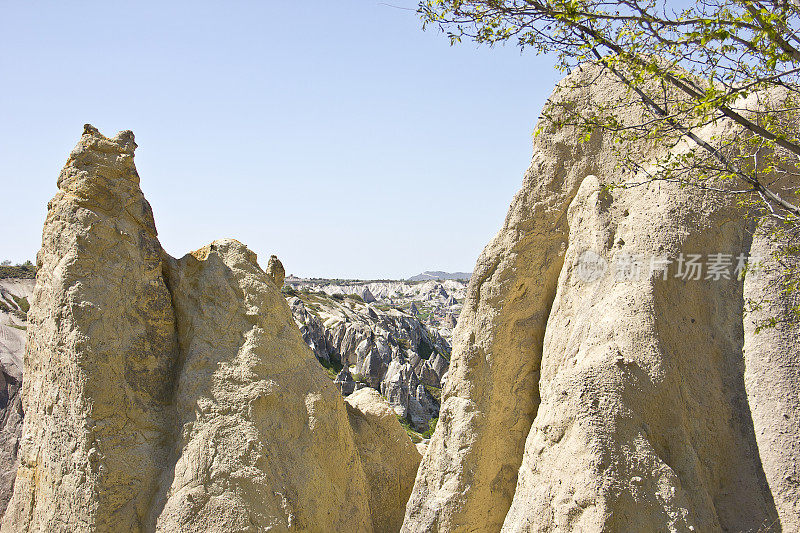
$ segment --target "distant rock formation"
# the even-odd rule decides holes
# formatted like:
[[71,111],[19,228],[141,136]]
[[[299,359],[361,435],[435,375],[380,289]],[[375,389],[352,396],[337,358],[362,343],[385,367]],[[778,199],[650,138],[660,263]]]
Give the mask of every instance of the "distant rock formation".
[[[287,301],[304,340],[322,363],[333,367],[344,366],[334,381],[345,396],[363,386],[368,386],[383,393],[398,414],[422,431],[427,430],[430,419],[438,416],[439,404],[423,385],[439,388],[441,378],[448,368],[449,343],[435,332],[427,330],[418,318],[397,309],[379,309],[353,299],[336,300],[320,292],[287,297]],[[408,367],[408,372],[398,374],[396,369]],[[357,374],[361,383],[354,382],[353,374]],[[422,383],[422,390],[417,390]]]
[[372,303],[376,302],[376,298],[375,297],[369,289],[368,287],[364,287],[362,293],[361,291],[361,296],[364,302],[367,303]]
[[282,264],[276,255],[271,255],[268,261],[266,272],[272,279],[277,287],[282,288],[284,283],[285,275],[285,270]]
[[[756,334],[753,322],[760,317],[788,317],[794,301],[781,293],[781,270],[769,260],[770,243],[764,231],[744,217],[733,196],[661,182],[633,188],[604,188],[620,178],[618,161],[606,138],[596,131],[586,143],[572,127],[546,128],[534,140],[534,155],[520,192],[515,196],[504,225],[479,258],[459,321],[438,425],[422,461],[403,525],[404,532],[589,531],[800,531],[800,366],[797,322],[781,321],[777,328]],[[561,103],[591,107],[594,102],[625,102],[629,93],[617,81],[591,67],[575,71],[551,97],[549,110],[557,114]],[[726,277],[676,278],[678,263],[689,254],[721,254],[730,259],[750,255],[767,259],[765,273],[740,280],[732,268]],[[671,147],[644,144],[625,146],[647,162]],[[724,139],[736,128],[722,120],[701,132],[705,138]],[[743,301],[765,297],[772,304],[755,315],[744,314]],[[621,258],[641,258],[641,274],[621,269]],[[670,261],[668,273],[649,269],[651,257]],[[682,141],[672,149],[676,158],[693,148]],[[632,104],[622,109],[638,120],[641,109]],[[785,191],[797,190],[797,183],[775,183]]]
[[462,305],[459,301],[465,299],[467,283],[462,280],[450,280],[417,282],[384,280],[372,281],[347,281],[339,280],[287,278],[286,282],[288,292],[293,296],[292,291],[303,293],[323,293],[336,298],[357,295],[366,303],[374,303],[376,308],[383,309],[388,307],[400,309],[409,309],[412,304],[419,314],[427,314],[426,324],[430,326],[431,333],[444,339],[449,343],[452,335],[452,330],[440,324],[444,316],[444,307],[456,316],[460,313]]
[[[379,417],[364,407],[365,417],[378,418],[384,430],[407,439],[374,444],[349,425],[351,417],[340,395],[302,339],[280,290],[283,270],[275,260],[269,274],[259,268],[255,254],[235,240],[218,241],[178,260],[166,255],[159,244],[150,206],[142,195],[133,161],[135,142],[129,131],[108,139],[89,125],[58,179],[59,191],[50,203],[38,260],[40,266],[30,309],[22,399],[25,414],[14,491],[3,518],[2,531],[162,531],[329,530],[368,531],[385,528],[384,518],[395,521],[403,506],[391,509],[392,495],[408,492],[407,461],[402,471],[376,468],[381,458],[413,446],[395,418]],[[18,381],[5,373],[3,432],[18,422]],[[369,462],[369,479],[387,489],[387,499],[380,500],[379,520],[373,523],[370,502],[375,499],[360,457]],[[382,471],[394,477],[381,479]]]
[[0,516],[4,512],[10,498],[19,462],[18,451],[23,421],[22,398],[23,374],[23,359],[27,329],[27,313],[34,286],[34,279],[0,279]]
[[472,274],[473,273],[459,272],[451,273],[440,271],[426,271],[422,273],[408,278],[408,281],[417,281],[440,280],[469,280]]

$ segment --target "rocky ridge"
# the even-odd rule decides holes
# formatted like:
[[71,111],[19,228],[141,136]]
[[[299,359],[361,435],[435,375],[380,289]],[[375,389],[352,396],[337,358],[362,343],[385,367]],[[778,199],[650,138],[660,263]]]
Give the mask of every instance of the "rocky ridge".
[[[159,244],[151,210],[141,191],[133,157],[136,142],[129,131],[108,139],[88,124],[59,178],[59,191],[48,206],[36,283],[30,302],[22,402],[25,413],[14,490],[2,521],[2,531],[192,531],[315,530],[383,531],[395,522],[410,489],[416,450],[394,416],[387,418],[373,400],[346,405],[301,337],[279,287],[283,267],[271,260],[268,274],[259,267],[255,254],[235,240],[221,240],[177,260],[167,255]],[[365,419],[397,437],[370,444],[363,434]],[[381,464],[387,457],[409,456],[405,463]],[[373,503],[381,509],[373,514],[369,506]]]
[[419,318],[429,330],[434,331],[450,342],[454,327],[452,323],[460,314],[467,291],[467,282],[463,280],[446,279],[442,280],[412,281],[383,280],[375,281],[308,279],[291,276],[286,278],[286,285],[300,292],[324,293],[330,296],[344,296],[355,295],[362,299],[364,303],[371,304],[386,308],[390,307],[405,311]]
[[472,273],[462,272],[456,272],[432,271],[425,271],[425,272],[409,277],[407,281],[447,280],[461,280],[468,281]]

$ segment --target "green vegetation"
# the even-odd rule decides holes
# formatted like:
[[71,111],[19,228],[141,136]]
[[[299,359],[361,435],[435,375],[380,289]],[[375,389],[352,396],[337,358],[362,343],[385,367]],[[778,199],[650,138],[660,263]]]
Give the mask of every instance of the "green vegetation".
[[318,360],[325,369],[327,374],[331,380],[334,380],[343,367],[342,364],[336,361],[329,361],[323,360],[318,358]]
[[425,438],[430,438],[434,432],[438,422],[438,417],[436,418],[432,418],[429,422],[429,428],[421,435]]
[[26,331],[28,327],[19,325],[9,323],[7,325],[16,329],[23,330],[21,331]]
[[439,418],[430,419],[428,429],[421,433],[416,431],[408,419],[397,414],[396,416],[399,422],[414,443],[418,443],[425,439],[429,439],[432,435],[436,427]]
[[284,295],[289,296],[299,297],[300,293],[293,287],[289,285],[285,285],[282,289],[282,291],[281,291]]
[[[584,105],[569,98],[569,92],[582,82],[579,78],[560,86],[566,98],[544,109],[536,135],[570,126],[584,143],[600,132],[619,159],[619,183],[610,187],[634,187],[648,181],[670,181],[701,190],[711,188],[732,194],[748,216],[763,224],[776,245],[772,255],[784,268],[783,293],[800,292],[800,263],[794,259],[800,254],[800,206],[797,187],[780,191],[782,177],[796,175],[800,150],[800,92],[800,3],[781,0],[705,0],[701,2],[678,3],[665,0],[628,0],[621,2],[597,2],[586,0],[421,0],[417,8],[424,25],[445,31],[452,45],[466,39],[491,46],[512,42],[524,50],[555,55],[558,69],[567,73],[586,63],[594,63],[603,74],[619,82],[643,111],[634,118],[616,98]],[[694,148],[681,156],[670,150],[642,170],[639,150],[629,148],[643,143],[673,146],[683,142]],[[725,120],[737,125],[725,139],[701,131],[702,126]],[[759,101],[758,113],[742,112],[742,99],[748,97]],[[800,304],[793,309],[800,316]]]
[[441,388],[432,386],[433,385],[424,384],[425,389],[435,398],[437,402],[441,402]]
[[19,308],[22,312],[27,314],[30,308],[30,305],[26,297],[18,297],[12,294],[11,297],[15,302]]
[[399,422],[411,439],[415,444],[420,442],[424,439],[423,434],[416,431],[411,424],[406,418],[396,414],[396,416]]
[[304,300],[304,305],[305,307],[310,313],[318,318],[320,318],[319,316],[320,306],[317,304],[305,301]]
[[33,279],[36,276],[37,268],[31,261],[26,261],[25,263],[11,266],[10,261],[3,261],[0,265],[0,279],[13,278]]

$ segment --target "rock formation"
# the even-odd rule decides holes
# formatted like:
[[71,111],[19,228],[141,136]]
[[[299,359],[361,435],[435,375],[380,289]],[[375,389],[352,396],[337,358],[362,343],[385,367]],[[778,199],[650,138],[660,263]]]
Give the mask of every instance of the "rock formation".
[[[479,258],[458,325],[438,425],[421,464],[405,518],[403,531],[794,531],[800,529],[797,479],[800,377],[797,325],[786,323],[768,332],[756,333],[752,315],[744,314],[744,300],[766,296],[774,305],[762,312],[786,316],[791,303],[780,292],[780,272],[774,267],[765,278],[749,277],[743,282],[731,269],[728,277],[691,279],[675,276],[689,254],[766,257],[771,245],[743,214],[732,196],[662,182],[634,188],[603,188],[620,180],[615,150],[597,132],[585,143],[574,129],[547,127],[534,141],[534,158],[503,226]],[[553,93],[550,112],[567,99],[582,107],[595,102],[626,101],[626,89],[613,79],[590,67],[574,73]],[[671,149],[676,156],[692,148],[682,141],[675,146],[627,145],[646,162]],[[702,132],[706,138],[723,138],[734,126],[723,121]],[[670,261],[667,273],[649,269],[651,257]],[[630,104],[628,119],[637,120],[640,109]],[[624,258],[641,258],[624,270]]]
[[[367,385],[384,394],[398,414],[422,431],[427,430],[430,419],[438,417],[439,403],[424,386],[440,388],[441,378],[448,369],[449,363],[443,354],[449,354],[450,346],[437,332],[428,330],[416,317],[396,309],[379,309],[350,298],[329,297],[324,293],[297,293],[287,299],[297,325],[305,341],[323,364],[337,368],[339,364],[344,367],[335,380],[344,395]],[[357,375],[361,383],[353,381],[353,375]]]
[[273,277],[260,270],[254,253],[236,241],[218,241],[179,260],[165,257],[166,280],[172,293],[183,364],[175,386],[178,427],[183,428],[176,450],[176,462],[161,487],[170,486],[158,516],[157,530],[166,532],[192,530],[217,531],[276,528],[311,530],[320,522],[333,529],[352,528],[363,532],[371,526],[365,495],[368,491],[340,396],[302,341]]
[[[14,491],[3,519],[2,531],[157,531],[374,530],[370,509],[371,493],[360,457],[377,458],[363,434],[353,433],[343,399],[303,341],[280,291],[283,270],[275,260],[269,274],[259,268],[255,254],[234,240],[219,241],[177,260],[161,250],[150,206],[142,194],[133,160],[135,142],[129,131],[108,139],[89,125],[58,179],[59,191],[49,204],[38,261],[40,267],[30,307],[22,399],[25,414]],[[408,493],[407,473],[385,480],[371,463],[369,480],[387,488],[387,494]],[[18,382],[4,374],[7,405],[2,420],[8,429],[22,413],[8,406],[18,401]],[[384,431],[403,432],[396,419],[380,418]],[[400,512],[383,500],[379,516],[394,517]]]
[[[406,433],[399,425],[394,411],[376,390],[369,388],[364,388],[352,394],[345,400],[351,425],[353,429],[360,458],[366,474],[369,491],[369,503],[376,532],[390,533],[399,531],[403,521],[405,506],[411,491],[421,457],[419,452]],[[385,480],[398,480],[388,485]]]
[[23,360],[27,322],[27,313],[34,286],[34,279],[0,279],[0,516],[4,512],[11,495],[18,465],[18,447],[22,429],[23,417],[21,392],[23,377]]
[[22,384],[22,374],[13,366],[8,365],[4,360],[0,369],[0,515],[4,512],[10,498],[19,462],[18,453],[19,441],[21,434],[23,421],[22,398],[21,392]]
[[41,250],[36,260],[40,268],[28,318],[30,332],[25,355],[26,376],[23,386],[24,423],[14,493],[4,517],[4,531],[115,530],[136,530],[145,527],[161,471],[170,452],[169,410],[177,349],[174,315],[169,294],[161,273],[161,252],[150,207],[142,195],[133,162],[134,140],[130,131],[108,140],[89,125],[58,179],[59,192],[49,203]]
[[278,288],[282,288],[284,283],[285,275],[285,270],[282,264],[276,255],[271,255],[268,261],[266,272],[272,279],[275,284]]

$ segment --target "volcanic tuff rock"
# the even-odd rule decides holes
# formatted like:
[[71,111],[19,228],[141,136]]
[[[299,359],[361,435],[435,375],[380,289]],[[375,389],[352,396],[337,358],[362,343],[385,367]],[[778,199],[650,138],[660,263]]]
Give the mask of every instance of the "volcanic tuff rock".
[[27,313],[34,286],[34,279],[0,279],[0,515],[4,512],[11,494],[18,465],[18,448],[23,419],[21,392],[23,377],[23,359],[27,322]]
[[[674,263],[666,275],[648,270],[650,258],[663,256],[676,263],[681,254],[749,254],[766,258],[773,244],[737,207],[735,197],[663,183],[607,190],[602,185],[619,181],[618,162],[608,140],[596,132],[584,143],[575,129],[546,127],[535,139],[533,160],[502,228],[479,258],[454,338],[453,352],[438,425],[423,459],[408,506],[403,531],[711,531],[800,530],[798,462],[800,455],[800,368],[797,324],[785,321],[776,329],[756,334],[754,321],[771,315],[786,318],[792,302],[780,293],[780,270],[773,265],[761,276],[690,280],[677,278]],[[625,101],[627,91],[615,80],[591,67],[576,71],[558,87],[549,103],[555,114],[561,101],[589,107],[594,102]],[[615,259],[641,256],[645,262],[641,275],[615,277]],[[588,281],[584,269],[587,250],[601,258],[609,268],[599,279]],[[669,146],[628,145],[646,162],[669,150]],[[755,316],[743,313],[744,301],[764,297],[772,303]],[[701,134],[720,139],[736,129],[722,121]],[[693,148],[682,141],[671,149],[676,156]],[[642,111],[631,103],[627,118],[635,121]]]
[[412,304],[417,313],[425,316],[429,331],[438,334],[449,342],[452,335],[452,329],[446,319],[448,312],[457,318],[462,306],[460,302],[465,298],[467,283],[462,280],[431,280],[420,282],[383,280],[379,281],[356,281],[296,278],[291,276],[286,279],[286,284],[293,289],[302,292],[324,293],[336,297],[357,295],[366,303],[374,303],[380,307],[390,307],[402,309],[411,312]]
[[26,416],[19,453],[20,461],[13,495],[3,520],[4,531],[84,530],[88,528],[134,530],[145,524],[159,475],[169,453],[169,410],[177,342],[171,299],[161,274],[161,253],[149,204],[142,195],[133,162],[134,141],[131,132],[123,132],[113,139],[106,139],[89,125],[58,179],[59,191],[49,204],[42,245],[37,260],[40,267],[28,317],[30,332],[25,355],[26,377],[23,386],[23,405]]
[[[400,416],[404,417],[421,430],[427,429],[429,420],[438,416],[439,404],[423,385],[438,388],[449,364],[445,357],[450,351],[449,343],[434,331],[429,330],[415,317],[396,308],[380,309],[349,297],[330,297],[323,293],[304,292],[287,298],[295,320],[306,342],[323,364],[333,367],[343,367],[336,379],[342,393],[346,395],[363,386],[368,386],[381,392]],[[358,376],[358,383],[352,378]]]
[[324,520],[333,529],[348,527],[365,531],[371,524],[365,498],[367,488],[341,398],[303,342],[273,280],[258,267],[255,254],[237,241],[218,241],[177,261],[165,256],[166,280],[172,292],[183,364],[176,386],[177,427],[184,427],[176,452],[177,462],[161,489],[171,484],[156,529],[167,532],[195,529],[223,531],[272,528],[309,530]]
[[285,270],[282,264],[275,254],[269,257],[266,273],[270,276],[277,287],[282,288],[284,283],[285,275]]
[[[162,251],[149,205],[142,195],[133,159],[135,145],[132,133],[124,132],[109,140],[89,125],[58,179],[59,191],[50,203],[38,260],[40,267],[30,307],[22,401],[26,413],[13,495],[2,521],[2,531],[159,531],[371,530],[370,493],[357,446],[366,442],[352,431],[343,399],[302,340],[274,277],[259,269],[255,254],[234,240],[219,241],[177,260]],[[406,491],[407,482],[396,478],[379,480],[388,490]],[[374,448],[364,448],[363,457],[372,457]],[[394,418],[393,432],[403,431]],[[371,469],[372,481],[381,476]]]
[[[347,397],[345,401],[351,426],[353,427],[360,458],[366,474],[369,488],[369,503],[376,532],[384,532],[389,533],[399,531],[404,517],[405,506],[413,486],[421,455],[406,433],[397,422],[395,412],[378,392],[370,388],[363,388]],[[397,483],[385,484],[388,479],[397,480]]]
[[21,379],[23,370],[23,360],[27,323],[27,313],[33,292],[35,279],[0,279],[0,362],[6,370],[17,379]]

